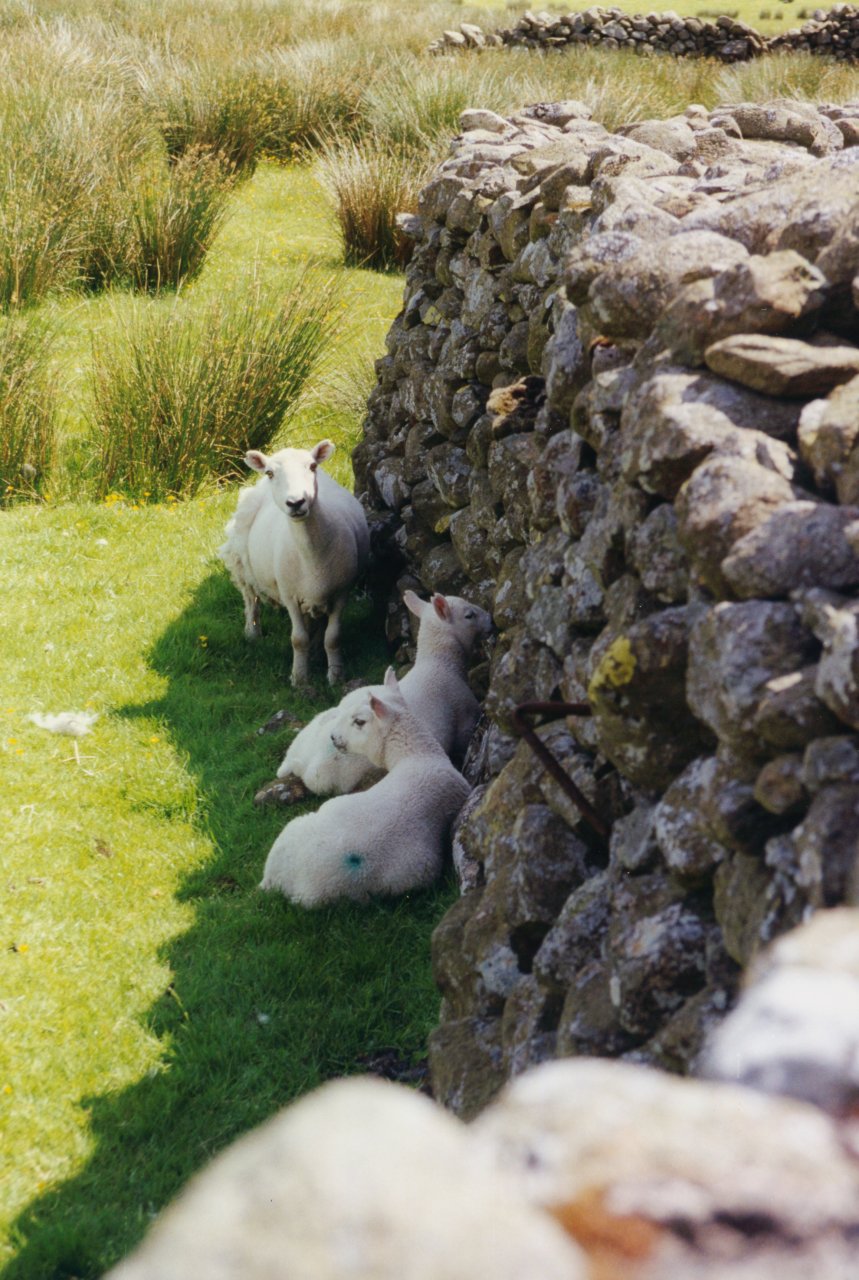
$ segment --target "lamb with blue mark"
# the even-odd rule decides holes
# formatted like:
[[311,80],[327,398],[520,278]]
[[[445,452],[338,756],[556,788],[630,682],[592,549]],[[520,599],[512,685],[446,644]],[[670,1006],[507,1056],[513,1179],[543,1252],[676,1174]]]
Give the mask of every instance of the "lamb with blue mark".
[[309,908],[344,897],[364,902],[374,895],[391,895],[430,885],[440,873],[450,829],[471,789],[428,727],[408,709],[392,668],[388,668],[381,696],[369,689],[333,738],[336,748],[364,757],[386,775],[368,790],[327,800],[316,813],[299,816],[286,826],[269,851],[260,888],[278,891],[293,901]]

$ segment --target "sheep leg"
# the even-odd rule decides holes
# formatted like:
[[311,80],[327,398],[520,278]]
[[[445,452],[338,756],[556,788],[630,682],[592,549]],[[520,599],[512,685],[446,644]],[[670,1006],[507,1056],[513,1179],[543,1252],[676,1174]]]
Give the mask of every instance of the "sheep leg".
[[246,637],[251,640],[259,639],[261,635],[260,612],[260,599],[249,587],[241,587],[244,604],[245,614],[245,622],[244,633]]
[[324,644],[328,665],[328,681],[331,686],[343,682],[344,668],[342,656],[340,649],[340,636],[341,614],[347,597],[344,593],[334,599],[329,615],[324,636]]
[[308,684],[308,662],[310,639],[308,628],[304,617],[298,605],[293,601],[287,601],[286,605],[291,621],[291,638],[293,654],[293,663],[291,681],[292,687],[300,687]]

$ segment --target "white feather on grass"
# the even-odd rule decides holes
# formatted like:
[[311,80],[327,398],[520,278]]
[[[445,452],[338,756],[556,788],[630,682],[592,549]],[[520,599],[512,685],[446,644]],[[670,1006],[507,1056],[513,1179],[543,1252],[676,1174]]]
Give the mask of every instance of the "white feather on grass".
[[74,711],[69,711],[53,714],[36,712],[30,713],[28,719],[37,726],[52,732],[78,738],[90,733],[92,726],[98,718],[98,712]]

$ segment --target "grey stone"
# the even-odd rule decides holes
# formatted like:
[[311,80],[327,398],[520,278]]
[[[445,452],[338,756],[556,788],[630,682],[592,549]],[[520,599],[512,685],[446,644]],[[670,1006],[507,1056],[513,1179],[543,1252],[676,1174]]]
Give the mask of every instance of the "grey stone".
[[715,343],[706,349],[703,359],[711,370],[752,389],[769,395],[802,397],[827,393],[837,386],[852,379],[859,371],[859,349],[851,346],[817,346],[795,339],[753,334],[734,334]]
[[608,873],[601,873],[588,879],[571,893],[538,949],[533,962],[533,973],[543,985],[556,992],[563,992],[576,977],[599,953],[602,942],[607,934],[610,908],[610,884]]
[[610,993],[624,1030],[638,1036],[649,1035],[689,997],[704,986],[704,956],[708,927],[693,902],[677,892],[663,875],[630,877],[614,886],[612,912],[609,928],[607,956],[610,969]]
[[738,333],[787,334],[795,330],[801,320],[819,310],[824,302],[826,277],[793,250],[764,255],[755,255],[710,279],[697,281],[685,287],[658,320],[655,329],[657,340],[678,358],[689,364],[703,364],[705,349],[726,337]]
[[459,1019],[445,1019],[430,1035],[428,1046],[429,1067],[434,1098],[459,1118],[467,1120],[478,1114],[497,1094],[505,1082],[500,1018],[467,1017]]
[[849,466],[859,438],[859,378],[854,378],[832,391],[826,400],[816,400],[805,406],[800,417],[798,437],[801,456],[812,468],[816,484],[830,494],[834,491],[841,503],[859,503],[859,481],[854,467]]
[[679,539],[676,513],[670,504],[664,503],[655,508],[631,535],[628,557],[632,568],[638,573],[644,587],[665,604],[683,603],[687,597],[689,570],[688,559]]
[[813,586],[838,589],[859,585],[859,557],[845,537],[845,530],[852,525],[859,529],[859,508],[836,507],[823,503],[803,501],[786,503],[770,514],[735,543],[722,565],[722,572],[734,593],[740,598],[785,596],[798,587]]
[[657,805],[654,814],[654,826],[657,843],[668,867],[684,880],[704,880],[726,856],[725,846],[714,836],[708,823],[704,801],[711,784],[711,777],[716,767],[715,758],[699,758],[691,763],[667,789]]
[[471,468],[464,450],[450,444],[441,444],[433,447],[428,453],[426,459],[427,474],[435,486],[443,501],[452,509],[459,509],[467,504],[469,497],[469,479]]
[[855,729],[859,729],[859,603],[845,602],[843,607],[825,604],[822,608],[823,624],[820,633],[824,641],[824,650],[819,663],[815,686],[816,693],[841,721]]
[[501,1033],[504,1071],[507,1078],[514,1078],[526,1070],[554,1056],[556,1041],[556,1024],[560,1011],[560,1001],[553,999],[532,975],[525,975],[506,1001],[501,1021]]
[[711,456],[699,466],[680,491],[675,507],[678,524],[678,537],[688,556],[691,569],[697,580],[717,595],[730,594],[730,585],[725,577],[723,565],[737,543],[761,524],[776,510],[795,499],[796,490],[783,475],[750,459],[732,456]]
[[[730,385],[707,374],[696,374],[683,370],[666,368],[648,379],[628,399],[621,416],[622,462],[625,476],[650,492],[673,499],[681,486],[709,453],[729,454],[756,463],[788,479],[794,474],[794,456],[788,446],[758,427],[767,427],[767,404],[760,395],[750,400],[748,391],[736,396]],[[776,419],[780,427],[785,426],[785,414],[781,411]]]
[[639,800],[631,812],[613,823],[610,842],[610,863],[622,873],[639,873],[653,870],[659,860],[660,852],[655,829],[655,805],[650,800]]
[[805,787],[813,793],[832,783],[859,783],[859,741],[855,736],[838,735],[829,737],[821,736],[807,745],[802,761],[801,779]]
[[818,736],[838,732],[838,720],[816,695],[817,665],[810,665],[801,670],[770,678],[763,687],[761,699],[754,715],[754,728],[764,741],[782,750],[802,748]]
[[769,907],[767,898],[770,876],[761,857],[735,852],[717,869],[714,879],[714,908],[724,944],[730,956],[740,965],[747,965],[764,941],[763,930]]
[[758,803],[769,812],[777,816],[797,814],[802,811],[808,803],[808,794],[803,782],[803,759],[799,752],[781,755],[764,765],[755,782],[754,795]]
[[767,682],[777,676],[790,673],[806,664],[815,654],[814,639],[802,624],[794,607],[789,604],[754,601],[734,604],[721,603],[705,611],[693,626],[690,634],[687,691],[689,705],[695,715],[717,735],[719,740],[742,754],[767,756],[768,748],[755,728],[755,716],[764,695]]
[[716,275],[747,257],[745,249],[734,240],[707,232],[688,232],[684,231],[653,244],[648,244],[598,275],[591,284],[588,295],[588,305],[600,330],[615,338],[642,337],[647,335],[658,317],[681,287],[695,280]]

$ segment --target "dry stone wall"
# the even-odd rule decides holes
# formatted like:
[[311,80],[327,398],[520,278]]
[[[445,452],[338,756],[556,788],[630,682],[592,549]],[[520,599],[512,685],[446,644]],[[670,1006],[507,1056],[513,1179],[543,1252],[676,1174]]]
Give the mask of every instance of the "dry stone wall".
[[713,20],[692,16],[681,17],[672,11],[630,15],[617,8],[592,7],[563,15],[526,12],[513,26],[486,33],[477,24],[463,23],[458,30],[444,31],[430,46],[430,52],[445,54],[464,48],[515,47],[555,53],[578,44],[611,49],[627,48],[645,56],[660,53],[681,57],[706,57],[728,62],[746,61],[767,52],[798,51],[819,54],[844,61],[859,59],[859,9],[852,5],[835,5],[831,10],[815,9],[811,18],[800,27],[766,38],[749,25],[724,14]]
[[[432,960],[444,1001],[430,1056],[435,1094],[463,1117],[479,1111],[508,1077],[555,1055],[619,1056],[684,1072],[695,1066],[705,1034],[733,1004],[739,975],[763,945],[820,907],[859,901],[859,154],[859,106],[815,107],[792,101],[702,109],[608,133],[579,102],[537,105],[508,120],[480,110],[464,112],[461,132],[406,225],[415,242],[402,311],[391,329],[355,462],[357,483],[403,563],[390,611],[390,637],[407,658],[411,637],[395,602],[405,585],[466,594],[491,610],[501,632],[488,669],[474,673],[486,688],[486,724],[467,761],[476,789],[458,829],[454,852],[464,892],[435,933]],[[556,721],[538,733],[612,831],[607,845],[597,839],[565,793],[513,732],[512,710],[524,700],[588,701],[594,715]]]

